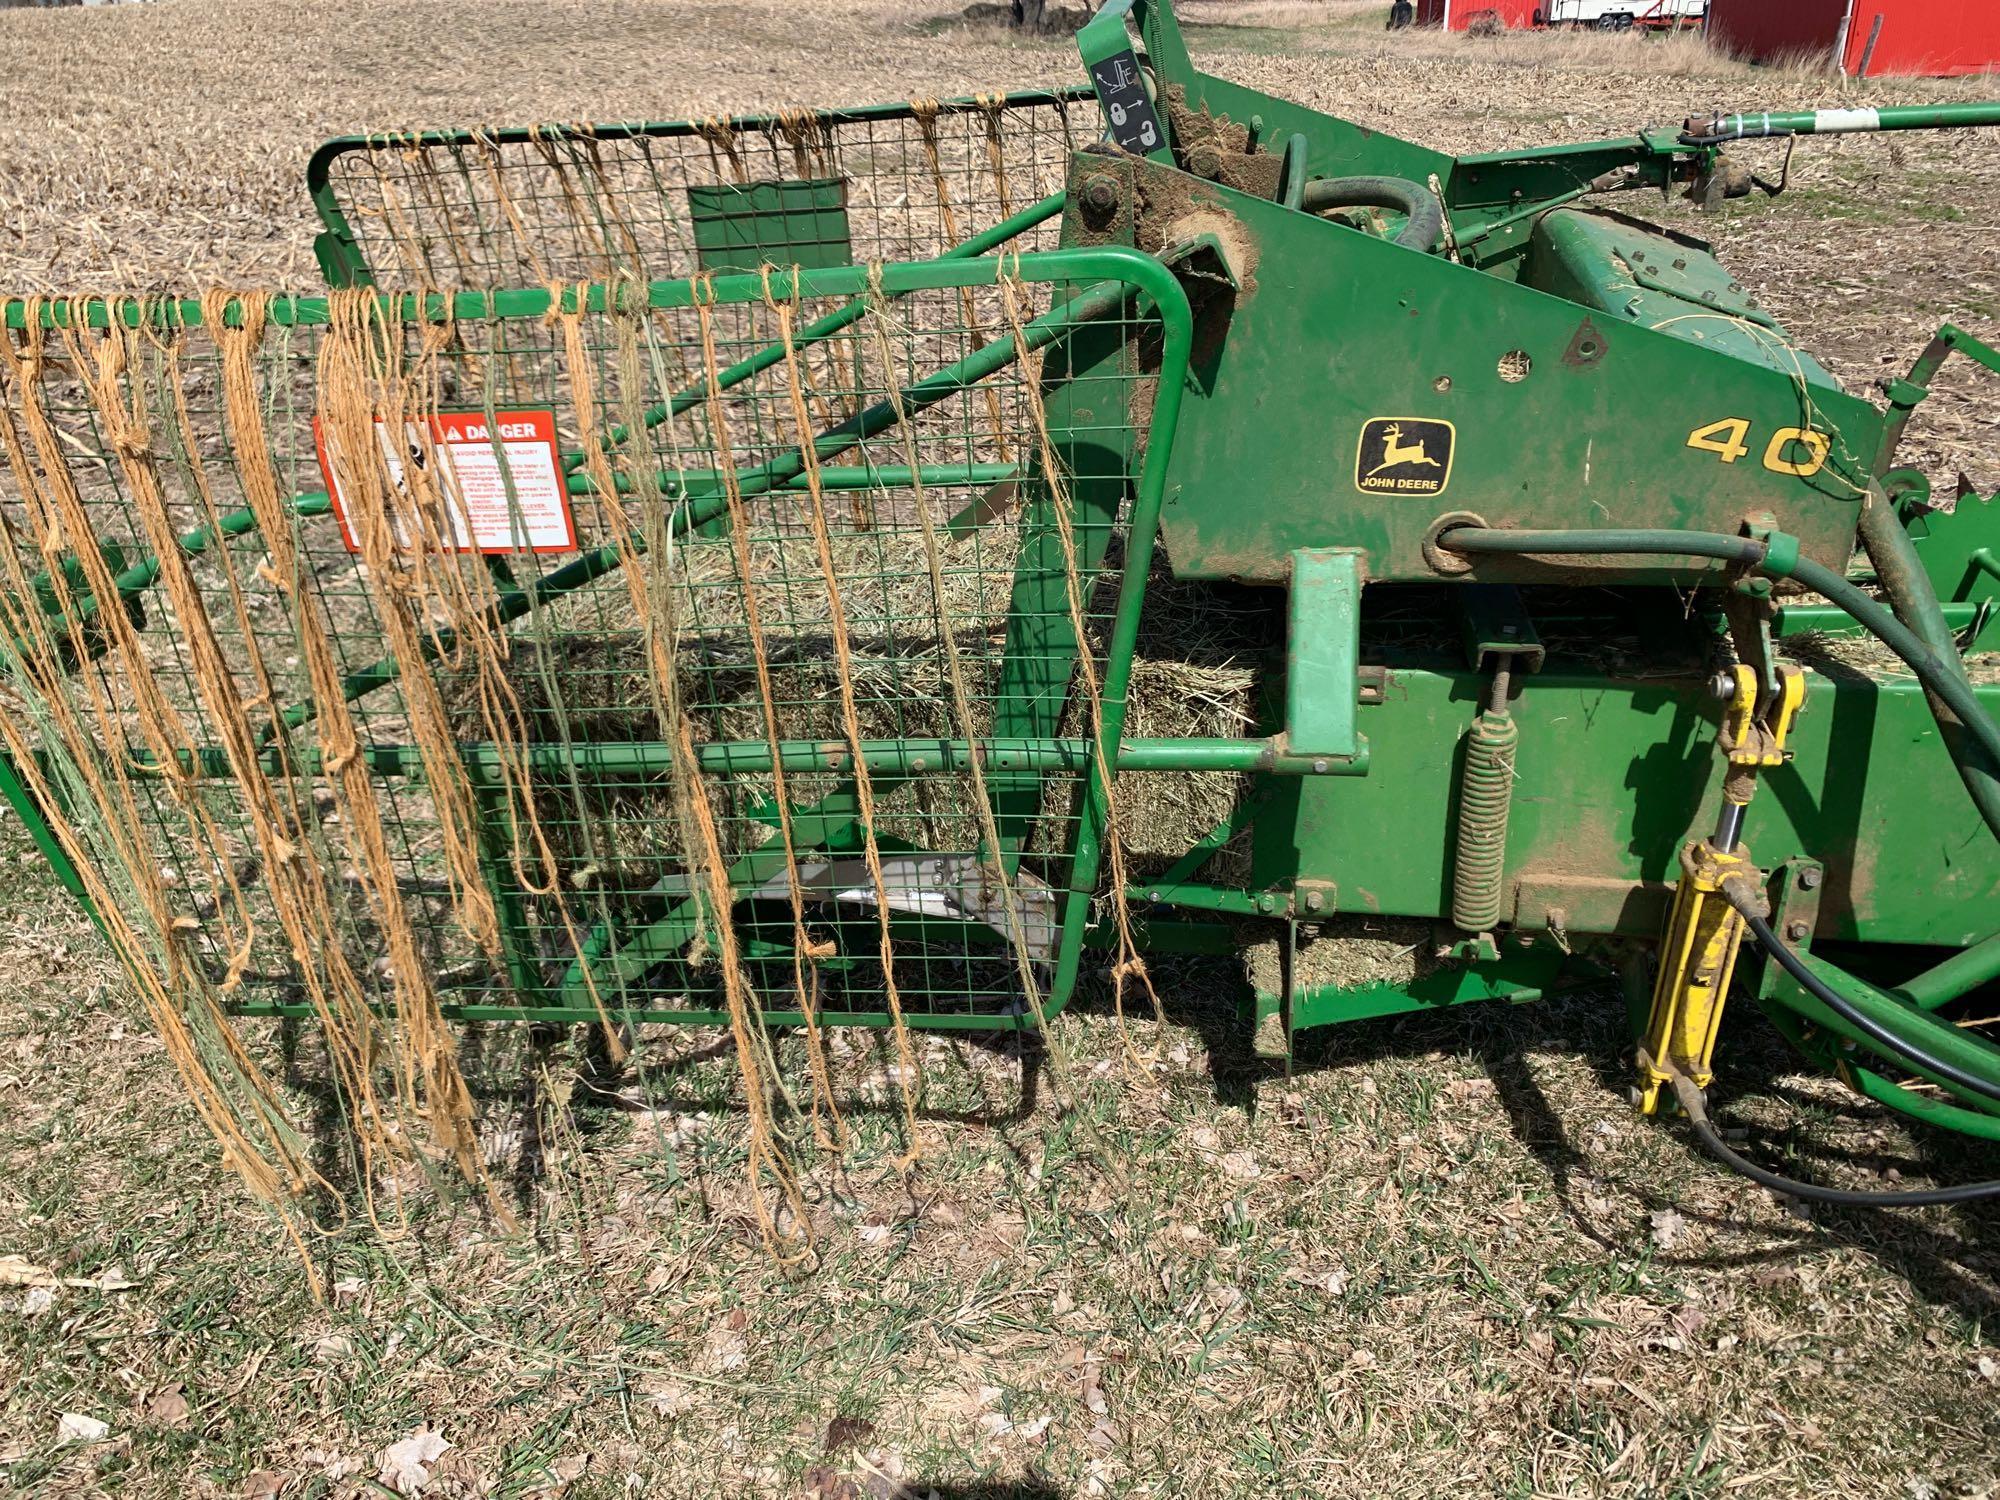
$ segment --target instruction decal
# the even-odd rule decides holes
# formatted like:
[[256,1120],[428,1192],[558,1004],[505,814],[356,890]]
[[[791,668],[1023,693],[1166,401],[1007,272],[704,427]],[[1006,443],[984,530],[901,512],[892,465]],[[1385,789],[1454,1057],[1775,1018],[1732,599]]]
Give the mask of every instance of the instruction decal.
[[[465,553],[564,553],[578,550],[576,530],[560,460],[555,414],[551,407],[493,411],[440,412],[428,419],[428,441],[418,420],[405,422],[400,445],[392,439],[388,423],[378,416],[374,424],[382,474],[406,500],[408,468],[435,469],[439,484],[424,491],[434,516],[428,545],[438,550]],[[320,466],[349,552],[362,551],[354,523],[352,488],[359,476],[350,471],[330,433],[315,418],[314,435]],[[398,549],[411,551],[410,516],[398,514],[391,519]]]
[[1093,84],[1109,122],[1111,138],[1119,147],[1138,155],[1148,155],[1162,148],[1164,141],[1158,118],[1149,96],[1133,50],[1129,47],[1090,65]]
[[1450,478],[1455,442],[1455,426],[1447,420],[1406,417],[1379,417],[1366,420],[1360,433],[1355,472],[1355,488],[1366,493],[1391,495],[1434,496],[1443,493]]

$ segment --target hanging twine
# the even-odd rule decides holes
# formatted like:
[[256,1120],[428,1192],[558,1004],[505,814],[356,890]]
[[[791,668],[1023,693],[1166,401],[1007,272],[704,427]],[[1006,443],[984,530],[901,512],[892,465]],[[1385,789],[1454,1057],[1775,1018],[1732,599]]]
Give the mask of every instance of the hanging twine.
[[1022,382],[1039,450],[1040,465],[1065,562],[1065,596],[1077,648],[1078,678],[1085,692],[1105,810],[1104,844],[1109,874],[1109,903],[1118,935],[1117,956],[1111,968],[1115,1012],[1130,1061],[1143,1064],[1126,1028],[1125,989],[1128,980],[1136,980],[1145,992],[1156,1021],[1164,1029],[1165,1013],[1133,934],[1126,895],[1128,876],[1117,797],[1117,746],[1107,738],[1097,663],[1090,642],[1074,532],[1073,505],[1050,431],[1041,392],[1043,355],[1027,347],[1024,287],[1018,276],[1007,271],[1003,260],[999,281],[1003,303],[1025,376]]

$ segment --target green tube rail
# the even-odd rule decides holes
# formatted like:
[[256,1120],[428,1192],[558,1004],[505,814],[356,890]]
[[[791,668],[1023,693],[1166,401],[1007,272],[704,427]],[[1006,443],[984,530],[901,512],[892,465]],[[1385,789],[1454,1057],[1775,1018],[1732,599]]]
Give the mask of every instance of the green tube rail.
[[[1352,756],[1301,755],[1288,750],[1282,736],[1236,740],[1168,737],[1137,737],[1118,740],[1113,758],[1119,772],[1150,773],[1183,772],[1242,773],[1303,777],[1367,775],[1367,746]],[[1093,761],[1093,741],[1080,737],[1039,739],[914,738],[862,740],[860,757],[866,770],[902,778],[969,771],[974,760],[989,770],[1080,771]],[[674,747],[662,741],[531,744],[522,751],[527,770],[536,775],[575,774],[589,784],[608,784],[663,776],[674,765]],[[765,774],[775,760],[767,740],[715,742],[696,746],[696,763],[705,774]],[[780,740],[776,758],[788,773],[851,771],[854,757],[845,741]],[[373,775],[416,778],[425,770],[416,746],[378,743],[362,747],[361,758]],[[476,784],[498,784],[504,773],[501,749],[488,743],[468,743],[458,747],[469,776]],[[178,758],[183,771],[203,779],[227,779],[234,774],[224,749],[208,745]],[[314,747],[282,755],[274,749],[263,752],[264,767],[275,774],[290,771],[319,774],[323,754]],[[151,755],[139,754],[135,764],[154,765]]]
[[1690,120],[1681,138],[1687,144],[1711,145],[1736,140],[1781,136],[2000,126],[2000,102],[1973,102],[1914,106],[1841,108],[1791,112],[1750,112],[1713,116],[1705,121]]
[[1896,987],[1895,991],[1920,1009],[1933,1011],[2000,977],[2000,932],[1942,961],[1929,970]]

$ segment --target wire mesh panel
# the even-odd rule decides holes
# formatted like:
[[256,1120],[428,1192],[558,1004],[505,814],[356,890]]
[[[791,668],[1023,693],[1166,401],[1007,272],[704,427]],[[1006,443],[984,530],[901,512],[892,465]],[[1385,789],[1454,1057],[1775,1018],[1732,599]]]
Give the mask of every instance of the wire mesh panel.
[[1159,321],[1114,274],[1136,257],[1074,252],[1034,261],[729,278],[571,295],[526,292],[398,305],[358,292],[322,301],[9,305],[4,381],[6,741],[17,800],[45,820],[49,849],[173,1008],[197,992],[233,1009],[411,1016],[647,1011],[726,1018],[734,984],[781,1013],[1003,1018],[1058,1001],[1056,969],[1081,930],[1072,913],[1095,732],[1123,708],[1107,645],[1130,551],[1125,533],[1153,397]]
[[315,153],[308,182],[326,229],[319,243],[321,264],[336,286],[368,281],[399,288],[490,287],[755,270],[764,263],[817,267],[933,258],[968,244],[979,254],[1005,239],[1024,251],[1054,246],[1053,213],[1069,155],[1097,132],[1082,88],[729,119],[638,124],[546,126],[335,139]]
[[0,787],[118,951],[229,1159],[273,1198],[314,1180],[309,1151],[227,1018],[232,1013],[317,1016],[345,1108],[367,1150],[398,1156],[420,1135],[474,1181],[484,1177],[449,1022],[466,1017],[676,1018],[729,1024],[756,1113],[764,1019],[948,1025],[1030,1024],[1067,997],[1109,824],[1126,678],[1187,348],[1187,302],[1156,261],[1108,251],[487,294],[0,304]]

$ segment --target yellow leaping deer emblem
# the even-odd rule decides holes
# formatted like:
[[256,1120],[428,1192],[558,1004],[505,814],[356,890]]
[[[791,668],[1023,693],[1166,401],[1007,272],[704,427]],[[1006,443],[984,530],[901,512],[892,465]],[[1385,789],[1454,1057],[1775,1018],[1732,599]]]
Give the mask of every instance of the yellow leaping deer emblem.
[[1391,423],[1382,430],[1385,439],[1383,461],[1370,470],[1367,477],[1373,477],[1387,468],[1405,464],[1425,465],[1435,468],[1440,467],[1437,461],[1428,455],[1424,441],[1420,439],[1406,445],[1401,442],[1401,424]]

